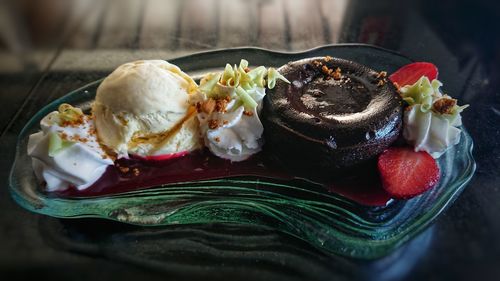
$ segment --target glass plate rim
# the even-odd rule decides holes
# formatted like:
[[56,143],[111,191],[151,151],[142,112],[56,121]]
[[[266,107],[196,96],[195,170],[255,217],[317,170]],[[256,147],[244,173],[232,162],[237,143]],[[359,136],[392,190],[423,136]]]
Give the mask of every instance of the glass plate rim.
[[[466,141],[468,165],[458,179],[453,182],[453,186],[448,186],[446,192],[435,202],[430,210],[403,231],[387,240],[373,240],[361,241],[365,244],[376,244],[377,248],[393,249],[404,243],[415,236],[428,226],[447,208],[453,203],[471,179],[476,169],[476,164],[472,154],[473,146],[472,139],[467,131],[462,127],[463,137],[461,141]],[[42,114],[62,102],[70,100],[87,88],[92,86],[101,82],[103,78],[101,78],[72,91],[65,95],[47,104],[33,115],[23,128],[18,136],[16,143],[16,156],[11,169],[9,177],[9,186],[11,195],[16,202],[30,211],[60,218],[98,218],[124,222],[116,218],[99,214],[80,214],[72,216],[58,215],[53,213],[47,212],[37,207],[39,205],[33,202],[27,202],[15,187],[15,183],[14,174],[20,152],[20,143],[29,128],[28,124],[30,124]],[[175,63],[185,60],[191,60],[198,56],[219,54],[224,52],[245,51],[254,51],[263,52],[269,55],[293,55],[295,56],[306,55],[311,52],[340,46],[345,47],[358,47],[371,48],[397,55],[412,60],[407,57],[395,51],[386,49],[376,46],[365,44],[331,44],[318,47],[303,51],[295,52],[286,52],[276,51],[255,47],[245,47],[213,50],[191,54],[173,59],[168,61]],[[56,202],[61,201],[65,203],[72,202],[81,201],[82,199],[72,199],[51,198],[47,199]],[[101,197],[84,199],[89,200],[98,201],[110,199],[116,195]],[[145,226],[143,223],[136,223],[125,221],[127,223]]]

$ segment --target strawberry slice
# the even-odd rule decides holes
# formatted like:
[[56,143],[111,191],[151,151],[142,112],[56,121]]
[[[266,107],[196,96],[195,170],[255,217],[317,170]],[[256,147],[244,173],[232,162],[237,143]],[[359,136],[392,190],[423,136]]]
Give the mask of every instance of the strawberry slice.
[[431,81],[437,78],[438,74],[438,69],[434,64],[427,62],[417,62],[409,64],[402,67],[388,77],[392,82],[397,84],[400,88],[406,85],[411,85],[418,81],[422,76],[427,76],[429,79]]
[[401,199],[408,199],[423,193],[436,185],[440,178],[440,173],[438,165],[431,155],[424,151],[416,152],[411,147],[392,147],[383,152],[378,159],[378,168],[381,176],[383,188],[394,198]]

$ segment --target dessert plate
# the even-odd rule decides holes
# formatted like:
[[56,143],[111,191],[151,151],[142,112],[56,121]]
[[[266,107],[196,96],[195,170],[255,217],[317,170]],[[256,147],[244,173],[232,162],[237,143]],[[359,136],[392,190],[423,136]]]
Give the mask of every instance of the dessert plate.
[[[54,110],[62,103],[68,103],[85,109],[89,109],[101,79],[74,91],[44,107],[29,121],[19,135],[16,157],[10,176],[10,192],[15,201],[23,207],[33,212],[60,218],[80,218],[87,217],[108,219],[131,224],[152,226],[186,224],[233,223],[271,227],[297,237],[326,252],[358,258],[376,258],[387,254],[416,235],[431,224],[457,197],[475,172],[475,164],[472,154],[473,141],[463,127],[461,141],[438,159],[441,172],[441,181],[437,187],[419,196],[407,201],[392,200],[382,207],[363,206],[340,195],[328,192],[322,187],[303,180],[278,180],[256,177],[230,177],[221,179],[153,186],[146,189],[96,197],[62,198],[42,192],[31,167],[31,160],[26,151],[28,136],[39,130],[39,122],[45,115]],[[355,61],[377,70],[384,70],[390,73],[411,62],[409,58],[391,51],[368,45],[349,45],[326,46],[299,53],[284,53],[255,48],[242,48],[212,51],[169,60],[191,75],[205,73],[226,63],[237,63],[242,57],[256,65],[277,66],[302,58],[327,55]]]

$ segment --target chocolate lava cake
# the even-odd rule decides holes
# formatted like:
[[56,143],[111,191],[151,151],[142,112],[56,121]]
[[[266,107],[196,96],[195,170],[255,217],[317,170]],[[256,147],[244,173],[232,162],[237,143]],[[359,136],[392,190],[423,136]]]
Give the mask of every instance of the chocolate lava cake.
[[275,88],[269,91],[264,100],[263,119],[267,153],[287,167],[316,172],[323,175],[328,175],[365,162],[379,154],[397,139],[402,127],[403,102],[396,89],[386,76],[386,72],[377,72],[363,65],[350,61],[326,56],[305,59],[288,63],[277,70],[291,82],[278,81]]

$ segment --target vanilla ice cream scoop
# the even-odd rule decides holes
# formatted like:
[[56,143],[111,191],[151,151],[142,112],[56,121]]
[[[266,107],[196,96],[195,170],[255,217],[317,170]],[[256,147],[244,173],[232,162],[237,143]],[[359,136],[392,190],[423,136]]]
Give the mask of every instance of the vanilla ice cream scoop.
[[[187,123],[195,117],[188,101],[189,95],[197,91],[197,86],[193,79],[174,65],[162,60],[143,60],[123,64],[105,78],[98,88],[95,101],[92,108],[99,140],[105,145],[114,150],[120,155],[126,155],[132,153],[145,156],[172,153],[194,149],[199,146],[197,127]],[[179,133],[188,137],[175,139]]]

